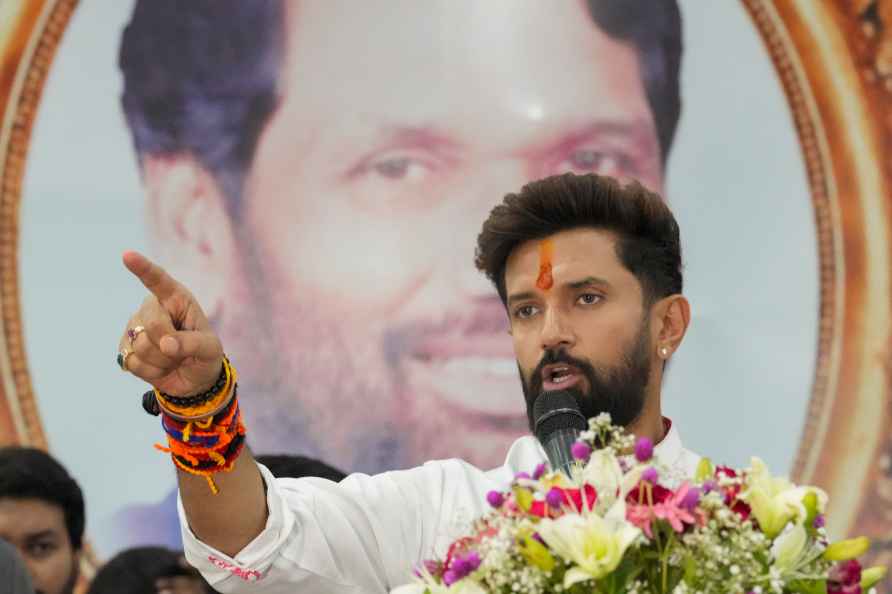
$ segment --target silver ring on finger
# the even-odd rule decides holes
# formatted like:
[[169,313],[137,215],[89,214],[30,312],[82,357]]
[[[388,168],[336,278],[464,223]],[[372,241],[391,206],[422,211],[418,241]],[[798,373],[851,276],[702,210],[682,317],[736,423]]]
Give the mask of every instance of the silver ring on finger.
[[117,354],[117,363],[121,370],[125,372],[129,372],[128,368],[127,363],[128,358],[133,354],[133,350],[125,348]]
[[129,340],[130,346],[133,347],[135,341],[140,334],[145,331],[145,326],[139,325],[134,327],[127,330],[127,336]]

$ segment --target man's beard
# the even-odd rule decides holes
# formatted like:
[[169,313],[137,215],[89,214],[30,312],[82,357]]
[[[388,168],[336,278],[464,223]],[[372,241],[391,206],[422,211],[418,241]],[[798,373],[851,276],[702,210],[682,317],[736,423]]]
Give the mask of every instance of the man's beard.
[[584,417],[591,418],[603,413],[609,413],[614,424],[627,427],[640,418],[646,399],[646,392],[651,373],[651,359],[649,349],[649,325],[645,319],[632,344],[623,354],[618,365],[596,367],[588,361],[570,356],[564,349],[547,350],[527,382],[521,372],[521,376],[530,430],[534,430],[533,403],[542,392],[544,366],[563,363],[576,367],[587,381],[588,389],[584,394],[578,386],[567,390],[577,402]]

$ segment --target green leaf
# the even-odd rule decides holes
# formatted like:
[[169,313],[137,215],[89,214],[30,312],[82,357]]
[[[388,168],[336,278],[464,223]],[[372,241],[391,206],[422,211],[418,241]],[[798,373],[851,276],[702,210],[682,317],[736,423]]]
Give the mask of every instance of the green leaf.
[[514,494],[516,503],[521,510],[528,513],[533,503],[533,495],[530,490],[519,486],[514,486],[512,490]]
[[545,572],[549,572],[553,570],[556,564],[555,559],[549,550],[541,543],[530,535],[524,535],[519,542],[520,553],[527,562]]
[[797,580],[789,583],[788,586],[792,592],[799,594],[827,594],[826,582],[822,580]]
[[702,483],[714,476],[714,466],[709,458],[704,457],[699,461],[695,475],[695,482]]
[[683,579],[688,586],[693,586],[696,573],[697,565],[696,561],[692,555],[686,555],[683,562]]
[[884,578],[887,572],[887,568],[883,566],[874,566],[862,571],[862,575],[860,584],[862,591],[867,591]]
[[643,568],[641,564],[626,555],[614,571],[609,574],[603,581],[607,587],[605,591],[609,594],[625,594],[627,587],[627,583],[634,579]]
[[830,544],[824,552],[823,556],[826,560],[839,562],[857,558],[867,552],[871,543],[868,538],[863,536],[857,538],[849,539]]
[[803,498],[802,502],[806,511],[806,516],[804,524],[809,534],[813,535],[817,531],[814,527],[814,522],[819,512],[818,509],[819,501],[816,493],[810,490]]

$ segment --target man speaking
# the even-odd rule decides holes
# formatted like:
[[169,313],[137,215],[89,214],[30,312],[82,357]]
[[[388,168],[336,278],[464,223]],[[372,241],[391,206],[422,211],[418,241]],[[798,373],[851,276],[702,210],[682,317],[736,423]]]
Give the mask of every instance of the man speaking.
[[[120,341],[119,365],[155,387],[145,407],[161,415],[173,461],[179,470],[182,527],[187,557],[216,589],[226,592],[385,592],[410,580],[416,562],[444,551],[454,534],[456,517],[471,519],[484,513],[486,491],[505,487],[517,471],[529,471],[546,457],[534,436],[521,437],[509,449],[505,465],[488,473],[456,458],[374,476],[354,474],[338,484],[321,479],[275,479],[242,447],[252,428],[241,420],[241,410],[255,406],[249,393],[237,394],[237,361],[229,362],[202,309],[187,288],[140,254],[127,252],[123,262],[151,293],[131,319]],[[477,239],[476,266],[493,283],[506,311],[531,429],[537,401],[544,395],[564,391],[586,418],[605,411],[631,432],[657,442],[655,454],[677,480],[692,475],[699,458],[683,448],[677,426],[661,415],[661,386],[665,364],[681,344],[690,320],[690,305],[682,294],[681,252],[678,223],[660,197],[636,183],[623,186],[608,176],[563,174],[528,184],[492,210]],[[364,393],[338,394],[327,414],[338,417],[342,401],[357,409],[373,409],[377,404]],[[312,370],[300,370],[302,378],[312,378]]]

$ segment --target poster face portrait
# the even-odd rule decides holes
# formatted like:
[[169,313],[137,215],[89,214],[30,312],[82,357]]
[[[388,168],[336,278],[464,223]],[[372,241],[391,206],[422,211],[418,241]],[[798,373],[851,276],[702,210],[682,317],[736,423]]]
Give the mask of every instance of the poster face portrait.
[[[690,334],[669,367],[663,402],[691,448],[734,465],[757,453],[778,471],[817,477],[832,407],[860,391],[867,368],[842,392],[836,388],[854,347],[843,339],[844,313],[875,269],[843,267],[843,233],[858,234],[838,205],[862,195],[861,186],[842,196],[829,150],[812,103],[795,101],[799,69],[783,66],[797,47],[773,41],[786,23],[770,2],[720,3],[591,0],[586,2],[401,2],[86,0],[45,4],[46,15],[68,8],[32,121],[21,187],[20,319],[28,362],[24,380],[6,391],[7,402],[26,403],[18,441],[47,441],[85,486],[95,541],[104,555],[126,544],[110,524],[128,506],[157,504],[174,486],[168,462],[151,450],[158,428],[139,411],[140,384],[113,369],[111,346],[144,294],[118,262],[123,248],[143,249],[198,296],[238,369],[250,444],[256,453],[294,452],[316,457],[347,471],[377,472],[455,456],[485,467],[499,463],[511,441],[529,430],[505,310],[494,290],[472,266],[476,236],[493,205],[528,181],[570,170],[638,180],[665,196],[681,224],[687,295],[694,309]],[[96,427],[117,447],[97,450]],[[90,378],[72,394],[71,377]]]
[[[663,163],[678,117],[679,14],[672,3],[654,13],[650,3],[627,15],[611,3],[555,5],[505,2],[482,9],[472,3],[362,5],[351,3],[234,3],[222,12],[217,4],[138,3],[122,40],[123,105],[141,161],[154,243],[163,246],[161,261],[197,287],[256,396],[269,404],[249,412],[256,449],[310,450],[342,467],[371,472],[453,454],[492,466],[526,425],[504,309],[487,281],[470,265],[480,224],[499,197],[531,180],[563,171],[593,171],[641,181],[662,190]],[[233,52],[215,49],[221,38]],[[357,42],[328,43],[334,37]]]

